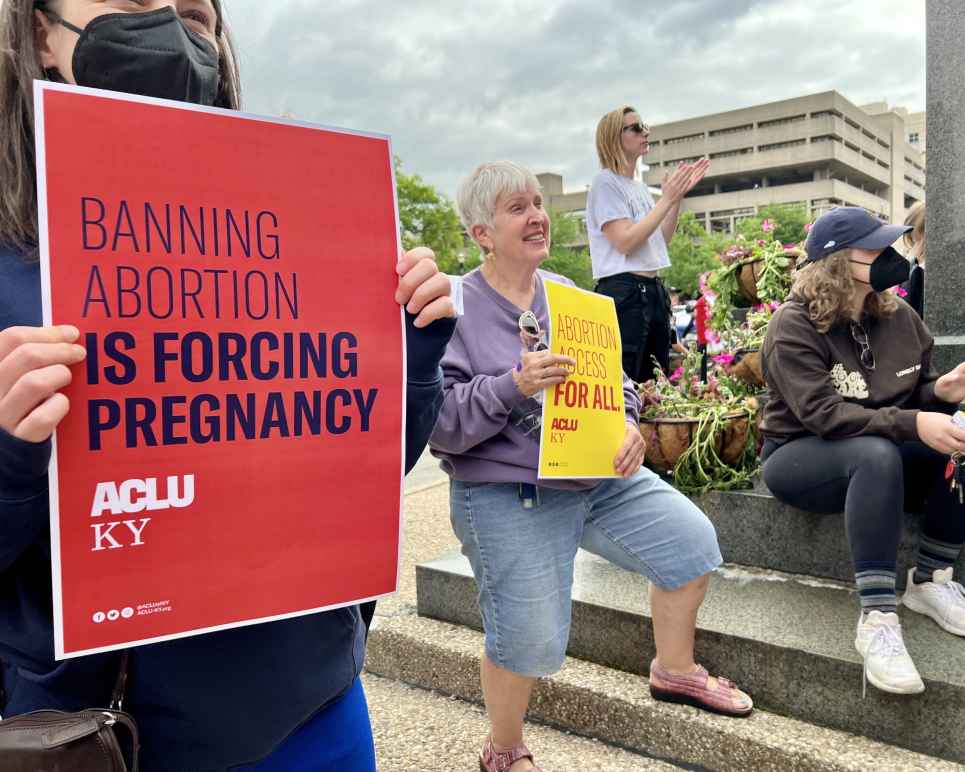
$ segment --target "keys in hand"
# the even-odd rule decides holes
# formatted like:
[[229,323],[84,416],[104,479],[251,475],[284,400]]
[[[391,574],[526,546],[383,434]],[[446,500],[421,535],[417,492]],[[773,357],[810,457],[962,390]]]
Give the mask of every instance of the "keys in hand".
[[[965,504],[965,454],[956,452],[951,455],[945,471],[945,478],[949,481],[951,491],[955,492],[957,489],[959,504]],[[961,428],[965,428],[965,412],[958,410],[952,418],[952,422]]]

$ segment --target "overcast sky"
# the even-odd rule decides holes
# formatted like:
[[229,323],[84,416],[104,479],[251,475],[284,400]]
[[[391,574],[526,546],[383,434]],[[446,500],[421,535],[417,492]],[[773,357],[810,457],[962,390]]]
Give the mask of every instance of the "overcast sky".
[[240,52],[246,111],[275,115],[289,112],[306,122],[389,133],[406,171],[417,173],[452,197],[460,179],[480,162],[505,158],[521,162],[536,170],[563,173],[565,190],[577,190],[589,182],[597,167],[593,140],[596,122],[603,113],[625,102],[638,106],[645,121],[658,123],[834,89],[857,104],[883,100],[917,111],[925,108],[925,1],[919,0],[495,0],[454,2],[443,0],[224,0]]

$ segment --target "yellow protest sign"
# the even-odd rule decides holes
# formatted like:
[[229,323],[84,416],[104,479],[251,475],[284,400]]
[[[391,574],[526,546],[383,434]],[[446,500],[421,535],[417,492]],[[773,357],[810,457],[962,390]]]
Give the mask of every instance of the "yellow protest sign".
[[577,362],[566,382],[544,391],[539,466],[539,478],[599,478],[616,477],[613,462],[626,434],[621,342],[615,307],[612,298],[554,282],[544,281],[550,325],[550,347],[553,353],[569,356]]

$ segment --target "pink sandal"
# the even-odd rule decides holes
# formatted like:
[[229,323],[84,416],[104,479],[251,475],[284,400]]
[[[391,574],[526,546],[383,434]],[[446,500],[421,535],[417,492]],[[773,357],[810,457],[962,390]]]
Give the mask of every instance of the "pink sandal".
[[534,768],[528,772],[540,772],[539,768],[535,766],[532,754],[525,744],[521,743],[507,751],[496,751],[490,735],[487,739],[479,759],[479,763],[481,772],[506,772],[516,761],[527,758],[534,764]]
[[710,688],[708,671],[701,665],[692,673],[684,675],[673,675],[657,664],[655,659],[650,665],[650,692],[653,699],[674,703],[689,705],[718,714],[735,717],[746,717],[753,711],[753,701],[730,680],[717,676],[717,688]]

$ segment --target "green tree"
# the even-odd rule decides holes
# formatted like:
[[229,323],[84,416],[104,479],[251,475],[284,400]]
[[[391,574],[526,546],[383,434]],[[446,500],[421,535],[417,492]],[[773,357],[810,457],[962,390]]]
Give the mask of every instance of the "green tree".
[[551,246],[549,256],[540,267],[569,278],[578,286],[591,291],[595,285],[592,275],[591,264],[588,248],[584,246],[585,236],[580,221],[574,216],[557,212],[550,212],[551,228]]
[[[811,220],[807,208],[802,205],[772,204],[759,208],[757,215],[739,222],[736,229],[738,233],[749,239],[772,238],[779,240],[784,244],[796,244],[804,241],[807,235],[805,227]],[[769,234],[764,233],[761,226],[766,219],[776,227]]]
[[444,273],[456,274],[460,272],[460,254],[467,260],[475,255],[475,250],[465,246],[463,232],[459,218],[451,201],[418,175],[403,173],[401,160],[395,157],[395,170],[402,243],[406,250],[418,246],[427,246],[434,251],[440,268]]
[[707,233],[703,226],[696,218],[693,212],[688,211],[681,213],[675,233],[668,247],[672,265],[662,273],[665,284],[678,288],[682,293],[695,298],[699,291],[699,278],[701,274],[719,267],[716,257],[731,238],[727,235]]

